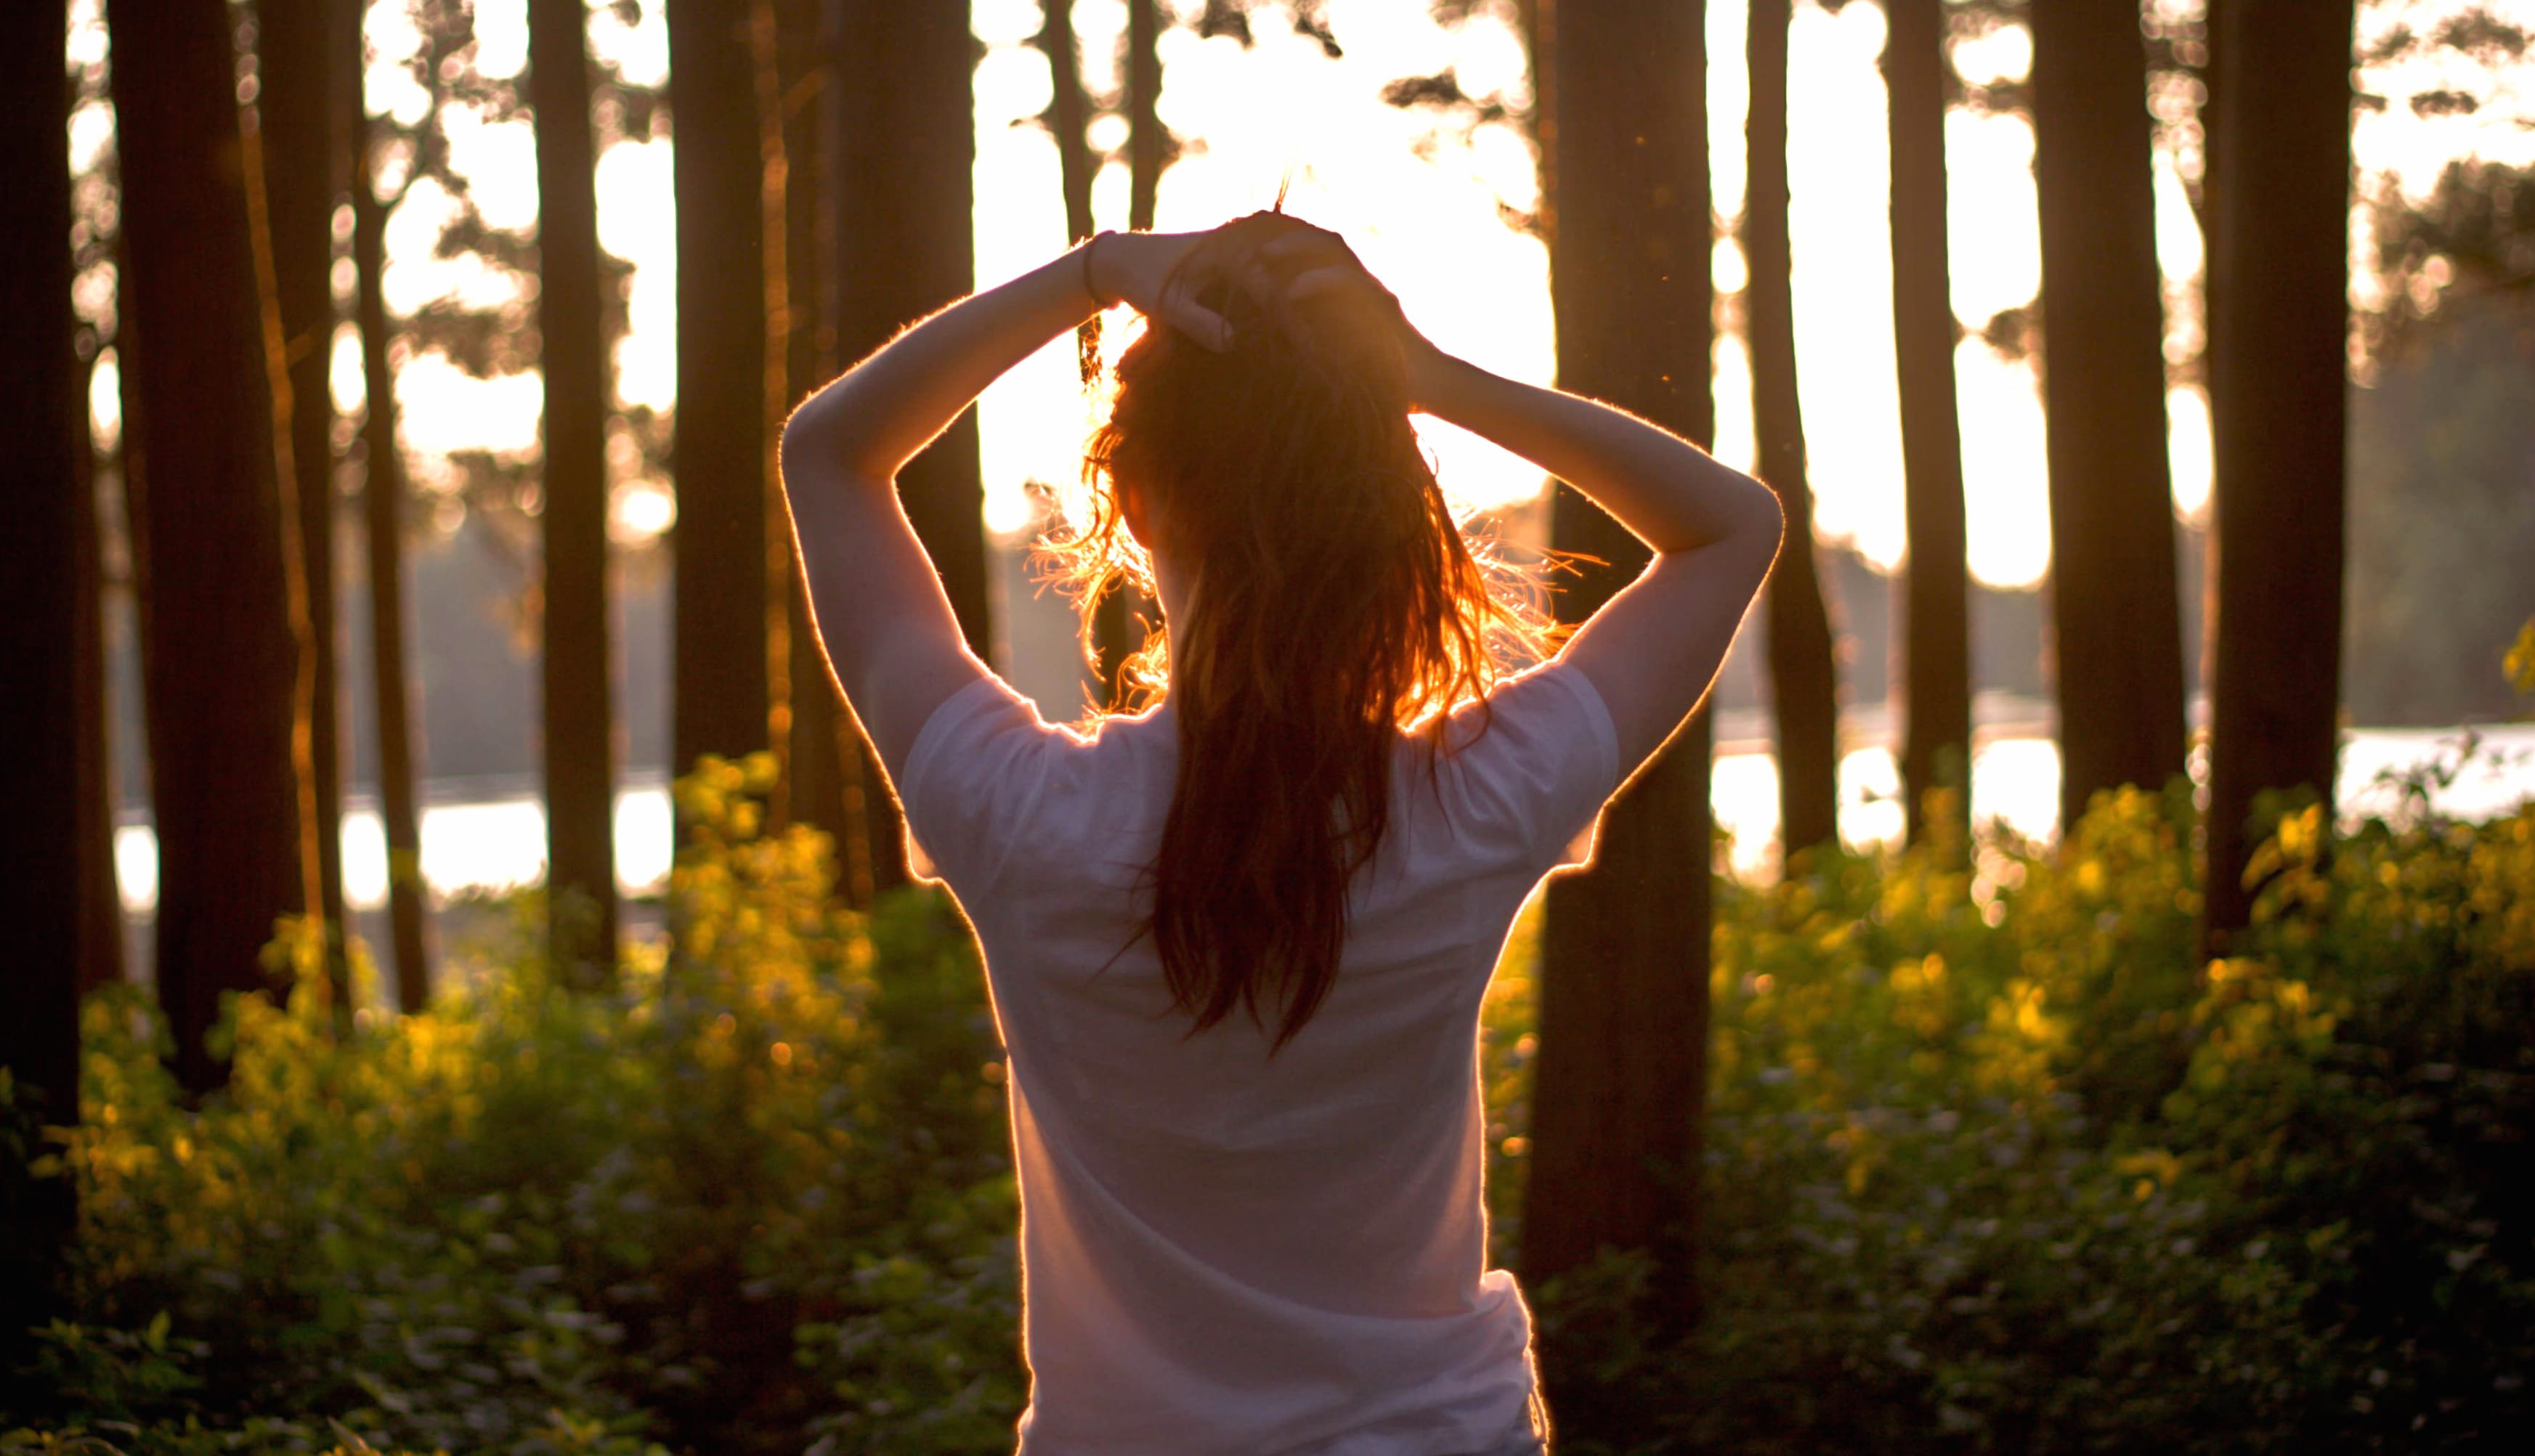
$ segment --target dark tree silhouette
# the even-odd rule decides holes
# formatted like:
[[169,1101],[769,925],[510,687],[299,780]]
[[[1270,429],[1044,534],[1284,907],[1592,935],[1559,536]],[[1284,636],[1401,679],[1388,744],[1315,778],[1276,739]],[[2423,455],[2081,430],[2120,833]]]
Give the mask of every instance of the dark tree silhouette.
[[2216,955],[2250,917],[2253,894],[2243,880],[2253,848],[2268,828],[2252,822],[2259,793],[2299,791],[2332,802],[2343,570],[2352,0],[2229,0],[2217,10],[2209,282],[2211,396],[2215,459],[2210,643],[2211,736],[2204,943]]
[[175,1075],[189,1091],[210,1091],[227,1075],[203,1043],[225,992],[271,988],[258,956],[279,918],[303,908],[291,746],[295,652],[285,594],[282,518],[277,494],[246,202],[229,10],[223,0],[186,0],[136,11],[127,2],[110,11],[125,266],[121,279],[126,482],[132,513],[158,860],[155,977],[175,1042]]
[[1833,642],[1816,557],[1792,314],[1787,160],[1787,81],[1790,0],[1751,0],[1747,55],[1751,91],[1747,128],[1748,177],[1743,232],[1751,278],[1745,295],[1753,360],[1754,411],[1760,476],[1778,494],[1787,522],[1787,539],[1767,588],[1765,623],[1776,740],[1782,854],[1789,862],[1800,851],[1836,840],[1837,689]]
[[2052,581],[2062,761],[2061,823],[2074,824],[2095,793],[2126,785],[2158,786],[2185,768],[2184,676],[2164,402],[2163,313],[2155,245],[2146,62],[2136,0],[2061,0],[2029,8],[2034,47],[2032,82],[2042,260],[2043,354],[2053,549]]
[[415,681],[407,660],[403,532],[404,480],[396,440],[397,417],[383,288],[385,209],[375,189],[371,126],[361,82],[367,55],[359,25],[351,22],[336,39],[339,62],[347,68],[341,102],[348,107],[353,146],[352,257],[356,274],[355,319],[361,336],[365,401],[359,448],[363,466],[363,522],[368,560],[370,641],[379,741],[378,797],[388,859],[388,906],[400,1009],[410,1014],[427,1009],[431,987],[427,893],[420,870],[418,787],[422,764],[416,726]]
[[328,372],[336,317],[331,281],[333,218],[349,177],[334,32],[345,7],[328,0],[262,0],[257,9],[259,139],[263,148],[267,220],[288,403],[287,428],[304,592],[305,634],[299,710],[305,824],[313,857],[326,967],[339,1020],[348,1025],[352,995],[346,960],[340,828],[341,770],[334,549],[336,518],[332,410]]
[[[89,447],[71,298],[71,202],[65,139],[70,103],[63,66],[64,6],[31,2],[0,8],[0,195],[11,199],[0,224],[0,447],[11,464],[0,475],[0,507],[10,523],[0,550],[0,921],[10,928],[10,1013],[0,1017],[0,1063],[15,1084],[15,1108],[0,1109],[0,1137],[33,1137],[32,1122],[77,1124],[82,910],[80,858],[69,850],[92,836],[79,790],[79,516],[94,515],[79,460]],[[77,1222],[72,1180],[29,1178],[26,1164],[37,1149],[0,1144],[0,1308],[10,1311],[0,1332],[0,1358],[14,1370],[29,1357],[26,1328],[65,1312],[56,1273]]]
[[1897,646],[1903,665],[1896,682],[1902,709],[1900,767],[1909,838],[1916,843],[1926,834],[1926,796],[1935,789],[1969,787],[1970,699],[1965,518],[1953,357],[1958,331],[1949,300],[1944,134],[1945,76],[1943,0],[1886,0],[1887,33],[1883,63],[1889,107],[1891,263],[1908,545]]
[[[1524,1277],[1537,1283],[1581,1265],[1605,1245],[1655,1250],[1661,1271],[1653,1301],[1660,1318],[1686,1322],[1697,1306],[1691,1264],[1704,1100],[1710,887],[1709,727],[1702,711],[1607,810],[1595,865],[1549,885],[1542,943],[1531,1164],[1519,1254]],[[1561,386],[1622,405],[1698,442],[1710,438],[1711,231],[1707,182],[1702,6],[1569,0],[1545,24],[1544,111],[1553,121],[1554,307]],[[1559,596],[1561,614],[1580,621],[1648,561],[1640,541],[1564,485],[1553,507],[1553,545],[1605,561]]]
[[1092,109],[1082,80],[1079,48],[1072,21],[1072,0],[1042,0],[1043,26],[1033,41],[1048,58],[1052,86],[1051,102],[1041,117],[1057,147],[1069,240],[1081,240],[1095,231],[1090,193],[1096,163],[1085,136]]
[[1129,124],[1130,228],[1144,231],[1153,227],[1159,178],[1175,152],[1172,138],[1157,116],[1156,105],[1163,82],[1157,47],[1161,22],[1157,0],[1127,0],[1128,24],[1126,34],[1125,98]]
[[[971,232],[973,138],[971,80],[977,50],[963,6],[845,5],[836,46],[839,103],[835,129],[836,208],[854,223],[838,228],[836,274],[843,282],[838,308],[837,348],[840,358],[860,359],[906,324],[967,293],[973,285]],[[969,646],[982,657],[992,655],[975,413],[972,408],[899,473],[899,500],[937,571]],[[874,887],[886,888],[907,879],[896,803],[876,791],[866,794]]]
[[602,333],[585,6],[580,0],[530,0],[529,91],[535,126],[539,196],[539,327],[544,377],[543,739],[548,821],[550,953],[557,972],[576,984],[594,984],[614,973],[616,905],[612,831],[614,738],[611,704],[611,656],[605,584],[607,557],[604,435],[609,386]]
[[[778,0],[775,91],[789,100],[782,111],[785,226],[785,390],[773,403],[783,412],[837,372],[835,311],[840,286],[835,271],[837,231],[830,133],[839,97],[832,52],[835,23],[826,0]],[[840,888],[857,906],[869,903],[870,856],[861,747],[822,654],[784,522],[778,516],[771,525],[772,569],[786,586],[789,734],[787,764],[790,818],[830,833],[835,847]]]
[[762,210],[764,171],[748,7],[721,0],[672,0],[667,9],[678,260],[675,565],[672,731],[674,771],[687,772],[707,753],[734,759],[770,746],[768,486],[772,443],[766,431],[768,320]]

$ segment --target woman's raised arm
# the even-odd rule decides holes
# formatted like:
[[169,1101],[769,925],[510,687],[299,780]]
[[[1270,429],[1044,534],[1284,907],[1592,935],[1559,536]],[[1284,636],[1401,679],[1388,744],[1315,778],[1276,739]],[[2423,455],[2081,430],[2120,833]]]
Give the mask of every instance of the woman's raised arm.
[[1784,525],[1773,492],[1665,430],[1600,401],[1504,379],[1439,350],[1407,323],[1396,302],[1335,235],[1313,227],[1266,246],[1252,287],[1282,287],[1294,301],[1326,296],[1331,308],[1374,308],[1390,318],[1404,354],[1413,407],[1475,432],[1577,488],[1648,545],[1655,557],[1639,577],[1606,603],[1571,637],[1560,655],[1591,681],[1612,716],[1624,777],[1654,753],[1704,697],[1751,602],[1773,565]]
[[1004,372],[1109,302],[1125,301],[1210,343],[1221,339],[1221,319],[1164,288],[1179,258],[1199,234],[1105,234],[1032,272],[955,303],[907,330],[796,408],[782,433],[782,477],[794,535],[820,637],[833,671],[893,778],[934,707],[988,670],[966,650],[947,597],[896,496],[895,475]]

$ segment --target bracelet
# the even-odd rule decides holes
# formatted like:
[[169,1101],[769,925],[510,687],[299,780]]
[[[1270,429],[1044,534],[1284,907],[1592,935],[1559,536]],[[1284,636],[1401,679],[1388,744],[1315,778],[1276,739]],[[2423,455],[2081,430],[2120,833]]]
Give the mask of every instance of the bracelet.
[[1082,269],[1083,288],[1097,308],[1104,311],[1114,306],[1113,302],[1102,297],[1094,284],[1092,262],[1097,246],[1102,239],[1111,235],[1110,230],[1102,230],[1091,236],[1082,247]]

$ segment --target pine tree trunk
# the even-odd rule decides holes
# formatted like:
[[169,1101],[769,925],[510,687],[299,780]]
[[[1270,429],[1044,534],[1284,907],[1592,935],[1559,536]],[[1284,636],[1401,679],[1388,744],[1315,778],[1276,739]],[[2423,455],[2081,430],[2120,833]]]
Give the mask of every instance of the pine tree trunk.
[[124,247],[119,353],[127,376],[126,477],[143,589],[145,687],[159,866],[155,956],[158,993],[174,1036],[177,1080],[196,1094],[224,1082],[227,1068],[203,1044],[224,991],[281,990],[258,959],[279,917],[304,910],[291,741],[296,654],[285,595],[282,517],[277,491],[243,169],[230,18],[225,0],[187,0],[136,10],[123,0],[110,12]]
[[1814,546],[1813,518],[1792,315],[1787,165],[1787,81],[1790,0],[1752,0],[1747,53],[1750,82],[1747,192],[1743,232],[1752,277],[1746,294],[1753,362],[1755,423],[1760,476],[1777,492],[1787,524],[1784,544],[1767,589],[1765,622],[1776,739],[1782,856],[1791,867],[1800,851],[1836,841],[1837,686],[1833,641]]
[[557,973],[572,984],[592,986],[613,977],[616,948],[616,900],[612,825],[615,750],[606,581],[607,551],[604,439],[610,381],[602,341],[586,19],[583,0],[529,0],[530,55],[529,96],[535,119],[539,196],[540,330],[544,378],[543,742],[548,813],[550,955]]
[[2209,268],[2210,367],[2215,463],[2212,523],[2211,732],[2204,945],[2215,956],[2250,919],[2254,894],[2243,881],[2253,850],[2271,825],[2253,822],[2257,794],[2292,790],[2321,801],[2328,829],[2335,768],[2342,607],[2352,14],[2352,0],[2226,0],[2216,8],[2218,79],[2211,140],[2218,178]]
[[[780,0],[780,91],[790,101],[784,119],[787,294],[787,388],[779,403],[785,411],[835,375],[836,224],[829,142],[838,84],[829,52],[834,33],[821,0]],[[810,621],[808,598],[782,516],[770,524],[786,587],[789,725],[788,776],[790,817],[828,833],[835,843],[840,888],[852,899],[856,866],[868,883],[870,852],[866,819],[859,803],[859,748]]]
[[1079,48],[1072,23],[1072,0],[1043,0],[1043,28],[1034,40],[1048,59],[1053,93],[1043,119],[1056,145],[1070,241],[1080,241],[1096,231],[1091,203],[1091,188],[1095,167],[1085,133],[1092,110],[1082,84]]
[[[971,78],[977,53],[964,7],[849,4],[842,6],[837,49],[840,105],[835,135],[840,227],[835,274],[841,281],[837,340],[839,357],[857,360],[890,338],[903,326],[968,293],[973,285],[971,229],[973,140]],[[971,408],[902,470],[897,481],[900,501],[939,576],[971,650],[993,661],[975,412]],[[866,749],[863,773],[874,889],[886,889],[907,879],[898,812]]]
[[2150,123],[2137,0],[2058,0],[2032,8],[2036,172],[2043,264],[2042,307],[2053,560],[2052,576],[2062,767],[2061,823],[2069,831],[2096,793],[2131,784],[2155,789],[2185,769],[2183,662],[2164,402],[2162,296],[2155,245]]
[[114,853],[117,806],[104,601],[106,588],[97,474],[99,463],[88,428],[85,404],[89,371],[84,367],[75,378],[77,426],[72,457],[75,471],[74,578],[75,728],[78,746],[76,788],[79,804],[78,857],[80,939],[77,987],[83,1000],[91,990],[124,980],[124,924]]
[[328,375],[336,317],[331,282],[333,217],[338,200],[348,180],[338,88],[341,67],[331,62],[333,29],[341,6],[327,0],[261,0],[257,10],[260,90],[257,96],[278,323],[289,394],[288,431],[304,586],[306,690],[303,708],[309,825],[327,975],[340,1024],[347,1027],[352,1006],[346,948],[340,828],[341,770],[334,550],[336,517],[332,408]]
[[[64,72],[64,6],[30,2],[0,9],[0,194],[11,201],[0,220],[0,448],[10,464],[0,472],[0,508],[10,525],[0,537],[0,918],[10,937],[10,1013],[0,1017],[0,1062],[16,1085],[14,1103],[0,1118],[69,1125],[79,1123],[79,1001],[84,932],[81,858],[94,829],[81,791],[81,516],[93,537],[93,507],[79,460],[90,448],[71,302],[70,195],[66,149],[69,97]],[[67,1313],[64,1258],[77,1225],[72,1180],[29,1178],[23,1159],[0,1158],[0,1368],[19,1369],[31,1354],[26,1328]]]
[[[1686,1325],[1698,1308],[1694,1269],[1707,1034],[1710,876],[1709,726],[1700,713],[1606,811],[1595,864],[1549,885],[1541,953],[1531,1163],[1519,1253],[1523,1277],[1535,1284],[1587,1262],[1603,1244],[1653,1251],[1659,1268],[1650,1312],[1664,1325]],[[1614,402],[1698,442],[1712,436],[1710,230],[1707,177],[1702,6],[1566,0],[1542,17],[1546,66],[1553,82],[1555,176],[1554,301],[1561,387]],[[1553,546],[1604,560],[1558,597],[1561,614],[1581,621],[1645,567],[1648,553],[1633,534],[1564,485],[1553,508]]]
[[1958,331],[1949,300],[1944,134],[1944,0],[1889,0],[1884,68],[1889,103],[1890,218],[1896,367],[1901,418],[1908,553],[1900,615],[1901,780],[1909,837],[1915,844],[1929,833],[1927,795],[1939,789],[1954,793],[1953,814],[1968,819],[1970,698],[1965,519],[1953,356]]
[[669,91],[676,135],[674,181],[678,257],[675,578],[673,641],[673,771],[686,774],[707,753],[733,760],[770,747],[768,647],[766,362],[768,335],[759,116],[747,7],[722,0],[671,0],[666,13],[671,61]]
[[404,567],[402,562],[404,485],[397,440],[397,413],[383,287],[385,209],[374,188],[368,115],[361,83],[365,47],[356,22],[336,37],[340,61],[349,68],[345,95],[353,140],[352,247],[366,402],[360,438],[363,462],[363,517],[369,573],[371,650],[379,740],[378,798],[388,860],[388,905],[399,1007],[408,1015],[428,1009],[431,988],[427,888],[421,876],[418,792],[422,768],[415,682],[407,663]]

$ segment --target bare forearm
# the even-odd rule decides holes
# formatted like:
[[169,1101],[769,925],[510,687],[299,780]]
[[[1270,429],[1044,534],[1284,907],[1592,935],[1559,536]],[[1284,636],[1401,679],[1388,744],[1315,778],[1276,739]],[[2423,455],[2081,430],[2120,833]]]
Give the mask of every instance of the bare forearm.
[[827,461],[866,479],[887,480],[935,438],[996,378],[1094,312],[1078,248],[1027,273],[962,300],[918,323],[804,401],[794,412],[784,434],[787,453],[815,449]]
[[1414,383],[1420,409],[1485,437],[1577,487],[1658,553],[1691,551],[1729,539],[1745,539],[1773,552],[1782,526],[1775,499],[1767,489],[1671,433],[1611,406],[1561,392],[1520,384],[1439,352],[1419,362]]

